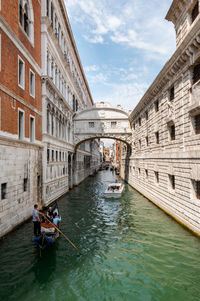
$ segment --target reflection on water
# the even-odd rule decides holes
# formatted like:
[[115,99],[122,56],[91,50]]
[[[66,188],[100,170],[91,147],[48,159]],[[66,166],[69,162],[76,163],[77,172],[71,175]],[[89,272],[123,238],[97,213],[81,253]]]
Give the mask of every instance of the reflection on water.
[[104,199],[103,193],[107,185],[115,180],[111,171],[102,171],[96,176],[88,179],[59,200],[58,204],[62,219],[62,230],[78,247],[83,255],[79,256],[76,250],[62,237],[48,250],[40,251],[32,244],[32,222],[28,222],[10,234],[0,241],[0,300],[17,300],[60,301],[83,300],[87,301],[118,300],[160,300],[188,300],[199,300],[200,290],[199,256],[200,248],[200,241],[130,187],[126,185],[122,198],[118,200]]

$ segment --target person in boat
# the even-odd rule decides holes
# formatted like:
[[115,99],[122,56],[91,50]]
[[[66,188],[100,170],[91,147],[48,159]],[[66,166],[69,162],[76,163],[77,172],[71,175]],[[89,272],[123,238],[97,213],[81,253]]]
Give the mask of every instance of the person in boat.
[[40,218],[39,216],[40,212],[38,210],[38,205],[36,204],[34,205],[33,214],[33,221],[32,219],[34,226],[34,235],[37,236],[41,234]]
[[61,221],[61,217],[59,216],[58,215],[56,211],[53,216],[53,222],[55,225],[55,226],[59,227],[60,221]]
[[53,222],[53,211],[52,207],[49,207],[48,211],[47,212],[47,216],[50,221]]

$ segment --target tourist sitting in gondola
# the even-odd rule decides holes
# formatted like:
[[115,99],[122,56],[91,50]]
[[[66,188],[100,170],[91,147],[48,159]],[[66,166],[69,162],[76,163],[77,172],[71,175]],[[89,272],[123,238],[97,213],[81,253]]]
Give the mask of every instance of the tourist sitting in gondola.
[[47,216],[50,221],[53,222],[53,211],[52,207],[49,207],[48,211],[47,212]]
[[54,212],[53,218],[53,222],[58,228],[60,225],[61,217],[56,213],[58,212]]

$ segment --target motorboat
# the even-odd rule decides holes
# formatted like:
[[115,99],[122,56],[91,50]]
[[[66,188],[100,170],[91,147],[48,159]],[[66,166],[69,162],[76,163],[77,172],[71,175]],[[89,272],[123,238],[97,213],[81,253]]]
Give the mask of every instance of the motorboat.
[[121,197],[122,193],[124,189],[124,184],[122,183],[111,183],[111,185],[110,183],[104,193],[105,198],[117,198]]

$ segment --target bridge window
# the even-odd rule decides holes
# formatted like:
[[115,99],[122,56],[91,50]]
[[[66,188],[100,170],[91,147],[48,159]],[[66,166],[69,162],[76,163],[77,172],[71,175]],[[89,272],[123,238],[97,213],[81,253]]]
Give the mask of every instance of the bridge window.
[[117,122],[111,122],[111,128],[116,128],[117,124]]
[[94,122],[89,122],[89,128],[94,128]]

